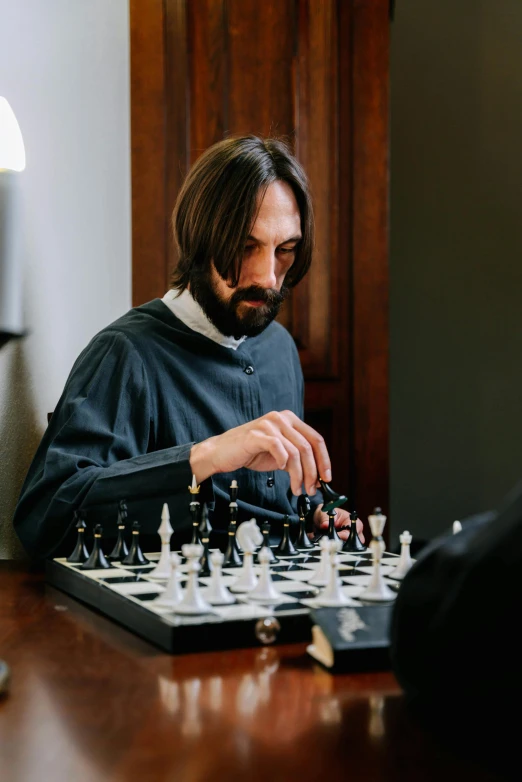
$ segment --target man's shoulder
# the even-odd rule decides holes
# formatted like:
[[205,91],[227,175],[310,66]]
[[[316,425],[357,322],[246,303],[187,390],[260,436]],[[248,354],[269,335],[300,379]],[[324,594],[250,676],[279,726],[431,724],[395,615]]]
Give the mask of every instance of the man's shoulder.
[[92,341],[100,343],[112,339],[119,343],[130,343],[135,349],[150,349],[154,342],[168,335],[172,340],[172,333],[175,329],[170,312],[160,299],[156,299],[131,309],[98,332],[94,337]]

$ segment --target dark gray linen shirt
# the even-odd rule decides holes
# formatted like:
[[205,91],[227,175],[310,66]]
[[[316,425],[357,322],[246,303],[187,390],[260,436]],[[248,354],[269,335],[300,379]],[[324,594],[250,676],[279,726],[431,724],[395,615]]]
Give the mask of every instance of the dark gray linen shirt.
[[[294,342],[287,330],[274,320],[261,335],[246,340],[234,351],[196,332],[179,320],[159,298],[132,310],[97,334],[77,359],[27,475],[15,513],[14,526],[28,553],[35,558],[68,554],[74,545],[73,510],[86,509],[90,532],[94,523],[104,523],[104,536],[115,536],[118,501],[127,500],[130,521],[140,520],[144,536],[157,532],[163,502],[168,502],[177,547],[191,530],[188,487],[192,479],[189,456],[193,444],[274,411],[290,410],[303,418],[304,378]],[[261,473],[243,468],[235,473],[216,474],[203,483],[200,496],[212,510],[212,526],[225,530],[228,523],[229,486],[233,477],[239,481],[239,521],[255,516],[260,521],[279,522],[286,512],[296,521],[295,504],[287,472]],[[314,506],[323,500],[319,492],[311,499]]]

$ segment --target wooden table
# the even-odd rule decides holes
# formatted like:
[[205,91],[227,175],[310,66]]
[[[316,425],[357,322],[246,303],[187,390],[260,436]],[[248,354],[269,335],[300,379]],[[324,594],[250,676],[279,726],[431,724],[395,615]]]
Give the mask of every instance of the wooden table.
[[451,755],[417,725],[410,715],[391,672],[332,676],[306,656],[304,644],[174,657],[168,656],[61,593],[44,585],[43,575],[11,563],[0,563],[0,655],[12,668],[11,692],[0,701],[0,779],[15,782],[126,780],[193,782],[243,782],[359,780],[483,780],[495,778]]

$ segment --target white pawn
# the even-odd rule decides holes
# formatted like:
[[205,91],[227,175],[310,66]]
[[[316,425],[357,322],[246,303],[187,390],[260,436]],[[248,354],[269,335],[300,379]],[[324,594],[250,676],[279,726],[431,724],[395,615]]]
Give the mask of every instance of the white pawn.
[[183,591],[180,582],[180,576],[179,572],[180,558],[176,552],[173,552],[170,557],[171,567],[171,572],[170,577],[164,592],[154,600],[154,604],[162,607],[173,608],[181,602],[183,597]]
[[208,602],[212,605],[227,605],[235,602],[235,598],[224,585],[222,577],[222,566],[224,558],[224,554],[220,551],[216,550],[211,553],[210,558],[212,567],[210,584],[206,591],[205,596]]
[[314,586],[326,586],[328,582],[330,574],[330,541],[325,535],[320,539],[319,544],[321,551],[321,560],[313,578],[309,579],[308,583]]
[[159,579],[169,579],[171,572],[170,545],[170,540],[173,533],[173,529],[170,523],[170,517],[167,503],[163,503],[161,522],[158,532],[162,542],[160,559],[155,569],[148,574],[148,578]]
[[383,578],[381,568],[381,561],[385,546],[382,536],[387,517],[378,510],[374,514],[369,516],[369,521],[372,534],[372,540],[370,544],[372,559],[373,570],[369,584],[358,596],[359,599],[372,602],[388,602],[394,600],[396,595],[388,586]]
[[460,521],[456,519],[453,523],[453,529],[452,527],[453,534],[457,534],[462,531],[462,525]]
[[272,580],[270,571],[271,553],[267,547],[262,547],[258,554],[258,560],[261,566],[261,573],[257,584],[254,588],[248,595],[248,600],[253,600],[267,602],[282,602],[281,594],[276,589]]
[[182,546],[182,552],[188,561],[188,579],[186,588],[182,600],[174,609],[175,613],[187,615],[197,615],[209,613],[212,610],[210,604],[205,601],[201,594],[198,578],[198,574],[201,567],[199,560],[203,552],[203,546],[199,544],[186,544]]
[[263,536],[254,518],[249,521],[243,523],[239,525],[236,535],[238,542],[243,551],[243,566],[236,581],[230,588],[232,592],[250,592],[256,585],[258,580],[253,567],[253,555],[256,549],[263,541]]
[[339,560],[336,554],[342,545],[342,541],[329,540],[329,542],[330,571],[328,583],[316,599],[317,604],[323,607],[340,607],[350,604],[351,601],[342,593],[339,575]]
[[411,568],[413,564],[410,553],[410,545],[412,540],[412,536],[408,531],[404,531],[400,536],[401,548],[401,554],[397,565],[389,575],[390,577],[398,580],[402,580]]

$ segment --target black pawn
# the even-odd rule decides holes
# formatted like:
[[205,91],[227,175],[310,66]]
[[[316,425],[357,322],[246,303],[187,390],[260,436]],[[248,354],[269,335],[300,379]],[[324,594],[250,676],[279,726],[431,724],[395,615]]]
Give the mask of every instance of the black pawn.
[[330,486],[321,479],[318,479],[322,490],[324,501],[322,511],[328,513],[331,511],[347,502],[347,497],[336,492],[330,488]]
[[236,539],[236,523],[230,523],[228,529],[228,542],[223,563],[223,567],[233,568],[236,567],[241,567],[242,563]]
[[306,526],[307,522],[307,519],[311,509],[311,504],[309,496],[305,494],[298,495],[297,506],[299,517],[299,533],[295,545],[298,550],[307,550],[313,548],[313,545],[307,534]]
[[127,521],[127,508],[125,500],[121,500],[119,504],[117,524],[118,534],[116,543],[112,551],[107,557],[109,561],[122,561],[128,554],[128,548],[124,538],[126,519]]
[[102,529],[101,525],[97,524],[94,529],[94,544],[93,549],[89,557],[80,567],[81,570],[104,569],[110,568],[111,566],[107,560],[101,548]]
[[122,564],[127,566],[146,565],[150,563],[144,556],[139,545],[139,539],[140,525],[138,521],[134,521],[132,525],[132,540],[130,549],[128,555],[122,560]]
[[67,562],[75,564],[80,564],[85,562],[90,556],[85,544],[85,533],[86,525],[84,517],[84,512],[80,511],[75,511],[73,517],[78,534],[77,541],[74,549],[70,556],[67,558]]
[[273,550],[270,545],[269,535],[271,526],[269,522],[265,521],[261,526],[261,529],[263,537],[263,543],[257,554],[256,560],[259,565],[259,551],[263,548],[267,548],[270,553],[269,563],[272,564],[279,562],[279,559],[275,555]]
[[203,505],[201,522],[199,526],[199,538],[203,548],[203,552],[200,561],[200,570],[198,576],[208,576],[211,574],[212,568],[209,556],[209,549],[210,535],[212,528],[208,519],[208,512],[207,505],[205,502]]
[[358,516],[356,511],[351,511],[350,516],[351,524],[348,538],[345,542],[342,549],[343,552],[362,552],[366,551],[366,548],[359,538],[356,527],[356,523]]
[[327,535],[330,540],[334,540],[338,542],[342,542],[339,536],[335,527],[335,521],[336,513],[333,509],[328,512],[329,522],[328,532]]
[[283,521],[283,536],[278,546],[275,551],[276,554],[280,556],[293,556],[298,554],[298,553],[290,537],[290,521],[289,516],[285,514]]

